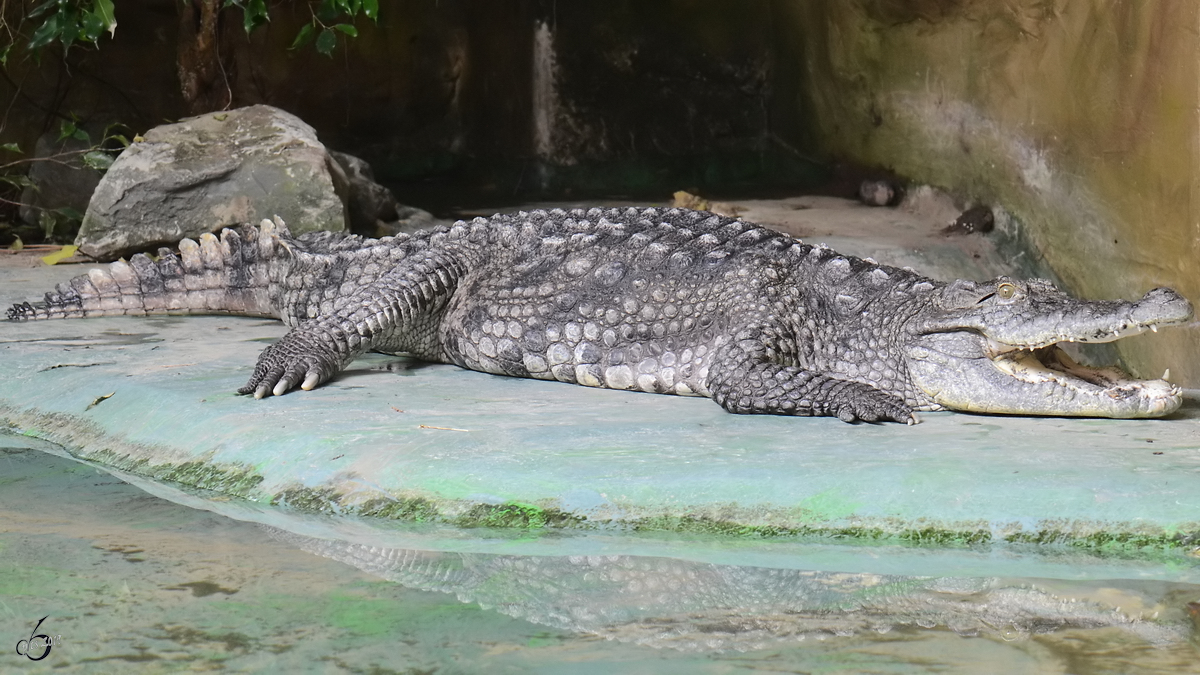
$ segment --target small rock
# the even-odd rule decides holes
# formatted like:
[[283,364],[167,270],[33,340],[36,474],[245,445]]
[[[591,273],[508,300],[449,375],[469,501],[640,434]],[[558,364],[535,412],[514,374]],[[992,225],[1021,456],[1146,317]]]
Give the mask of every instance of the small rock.
[[858,197],[861,202],[869,206],[893,206],[900,202],[903,196],[903,191],[896,183],[885,179],[878,180],[865,180],[859,185]]
[[446,222],[421,209],[415,207],[397,204],[395,209],[396,215],[395,220],[376,220],[374,233],[370,236],[378,237],[391,236],[402,233],[411,233]]
[[712,202],[696,194],[681,190],[673,193],[672,207],[677,208],[683,208],[700,211],[706,211],[716,214],[736,218],[740,213],[740,209],[733,204],[722,202]]
[[943,234],[951,235],[962,234],[988,233],[994,229],[995,219],[991,208],[983,205],[977,205],[966,210],[950,225],[942,230]]
[[344,175],[347,186],[346,203],[349,229],[354,233],[369,237],[391,236],[402,232],[409,233],[436,225],[440,221],[424,210],[400,204],[389,189],[375,182],[372,169],[365,160],[342,152],[330,151]]

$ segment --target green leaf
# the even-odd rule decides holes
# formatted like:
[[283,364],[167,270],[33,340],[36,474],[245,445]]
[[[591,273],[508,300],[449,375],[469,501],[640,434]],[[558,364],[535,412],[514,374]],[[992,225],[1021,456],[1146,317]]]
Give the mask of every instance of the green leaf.
[[0,182],[6,183],[14,187],[21,189],[29,187],[35,187],[32,181],[27,176],[16,174],[0,174]]
[[327,56],[331,56],[333,50],[336,46],[336,34],[331,29],[323,29],[316,40],[315,48],[321,53]]
[[16,142],[0,145],[0,149],[11,152],[19,154],[23,154]]
[[326,24],[335,20],[339,14],[333,0],[322,0],[316,12],[316,17],[321,23]]
[[312,23],[308,23],[301,28],[292,44],[289,48],[289,50],[294,50],[311,42],[315,34],[315,28]]
[[54,265],[63,260],[71,257],[77,252],[78,247],[74,245],[65,245],[55,252],[41,258],[44,264],[49,265]]
[[69,49],[74,42],[78,39],[83,30],[80,21],[79,13],[76,7],[68,5],[65,3],[60,3],[59,17],[59,33],[58,38],[62,43],[65,51]]
[[113,156],[106,152],[96,150],[84,154],[82,158],[85,165],[97,171],[104,172],[108,170],[112,165],[114,161]]
[[378,0],[363,0],[362,7],[363,5],[363,10],[367,17],[373,21],[377,21],[379,8]]
[[86,131],[78,127],[75,120],[62,120],[58,137],[58,142],[69,138],[73,138],[90,144],[90,136]]
[[83,15],[78,36],[81,41],[87,41],[96,44],[106,27],[102,18],[93,12],[85,12]]
[[59,134],[57,140],[61,141],[67,138],[74,136],[78,129],[74,121],[64,120],[61,122]]
[[268,11],[266,7],[265,0],[250,0],[243,9],[243,27],[248,35],[257,27],[269,21]]
[[108,31],[111,37],[115,37],[115,31],[117,24],[115,13],[113,0],[94,0],[92,8],[92,14],[98,17],[103,23],[104,29]]
[[333,28],[351,37],[358,37],[358,31],[356,27],[350,24],[340,23],[342,24],[336,24]]
[[48,0],[37,7],[26,16],[29,18],[35,18],[43,14],[52,7],[58,4],[58,0]]
[[13,44],[9,43],[2,48],[0,48],[0,67],[6,67],[9,54]]
[[28,50],[36,50],[46,46],[59,37],[60,27],[60,17],[57,13],[50,16],[34,33],[28,46]]

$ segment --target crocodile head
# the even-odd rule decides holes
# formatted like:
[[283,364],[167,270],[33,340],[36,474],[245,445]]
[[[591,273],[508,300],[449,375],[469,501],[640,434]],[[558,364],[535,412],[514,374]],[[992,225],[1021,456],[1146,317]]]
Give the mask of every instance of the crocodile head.
[[1138,380],[1117,368],[1094,369],[1076,364],[1057,344],[1108,342],[1163,326],[1183,324],[1192,318],[1192,304],[1171,289],[1157,288],[1137,301],[1081,301],[1070,297],[1045,280],[1021,281],[1002,276],[985,284],[959,280],[933,292],[931,307],[910,321],[905,354],[912,382],[939,408],[986,413],[1132,418],[1164,416],[1176,410],[1182,402],[1182,390],[1164,379]]

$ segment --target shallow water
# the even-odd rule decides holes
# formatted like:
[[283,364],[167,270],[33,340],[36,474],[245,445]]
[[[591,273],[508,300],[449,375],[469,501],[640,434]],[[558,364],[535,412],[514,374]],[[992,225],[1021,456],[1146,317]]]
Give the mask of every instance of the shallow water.
[[[539,557],[410,551],[315,539],[236,520],[155,498],[93,467],[34,450],[0,448],[0,639],[0,672],[136,672],[678,673],[1200,673],[1200,653],[1187,603],[1200,602],[1200,586],[1165,582],[903,577],[716,565],[665,558],[614,556]],[[12,649],[45,616],[38,632],[55,637],[49,656],[35,663]]]

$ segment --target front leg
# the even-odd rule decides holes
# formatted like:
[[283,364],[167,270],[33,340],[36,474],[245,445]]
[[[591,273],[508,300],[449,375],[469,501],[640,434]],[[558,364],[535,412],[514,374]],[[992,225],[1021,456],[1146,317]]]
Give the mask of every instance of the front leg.
[[719,350],[710,366],[708,388],[714,401],[730,412],[742,414],[773,414],[807,416],[835,416],[846,422],[863,421],[894,421],[911,425],[917,422],[912,409],[900,398],[864,383],[833,377],[794,366],[783,365],[775,361],[776,347],[770,331],[760,327],[750,327],[740,330],[734,339]]
[[266,348],[260,355],[254,371],[246,385],[238,389],[238,394],[253,394],[257,400],[271,394],[281,395],[298,384],[304,390],[310,390],[330,379],[366,350],[362,337],[355,332],[349,332],[336,325],[324,325],[320,320],[309,320],[295,327],[281,339]]
[[431,318],[444,308],[464,271],[449,252],[427,252],[424,257],[411,261],[356,292],[336,300],[332,313],[301,322],[282,338],[262,351],[251,379],[237,392],[262,398],[270,394],[280,395],[297,386],[307,391],[330,379],[360,355],[379,345],[403,345],[407,351],[419,354],[439,354],[438,344],[427,344],[436,338],[436,331],[420,330],[432,324]]

